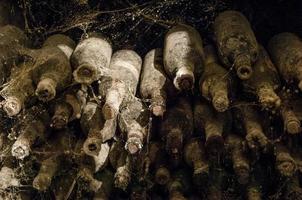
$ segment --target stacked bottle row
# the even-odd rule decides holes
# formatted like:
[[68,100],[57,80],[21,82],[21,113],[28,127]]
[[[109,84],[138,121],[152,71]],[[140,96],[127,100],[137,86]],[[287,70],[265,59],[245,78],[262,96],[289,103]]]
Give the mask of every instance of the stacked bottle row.
[[[33,49],[23,31],[10,25],[0,27],[0,67],[3,120],[10,122],[2,127],[1,146],[2,163],[0,185],[4,195],[19,195],[21,199],[32,198],[38,195],[51,195],[51,199],[117,199],[121,198],[142,199],[152,198],[175,199],[266,199],[272,196],[278,199],[297,199],[302,192],[300,185],[300,139],[302,106],[299,101],[301,88],[300,63],[302,44],[299,37],[291,33],[281,33],[271,39],[266,49],[258,43],[248,20],[238,11],[226,11],[219,14],[214,23],[215,44],[204,45],[198,31],[187,25],[176,25],[167,32],[163,49],[153,49],[142,59],[135,51],[126,49],[113,52],[112,45],[106,38],[98,33],[91,33],[76,45],[72,39],[62,34],[50,36],[40,49]],[[30,185],[30,189],[22,190],[23,185]]]

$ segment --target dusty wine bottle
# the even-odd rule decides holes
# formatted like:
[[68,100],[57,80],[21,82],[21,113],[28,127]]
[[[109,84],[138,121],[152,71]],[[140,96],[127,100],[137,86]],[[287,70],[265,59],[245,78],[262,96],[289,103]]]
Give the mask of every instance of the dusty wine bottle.
[[153,168],[154,173],[154,177],[155,183],[159,184],[160,185],[166,185],[170,180],[171,176],[170,171],[168,167],[167,156],[162,143],[158,142],[153,142],[149,144],[148,158],[150,167]]
[[263,129],[259,116],[256,109],[244,102],[240,102],[239,104],[238,102],[238,109],[235,113],[235,118],[241,118],[241,122],[243,126],[243,132],[245,133],[245,137],[247,144],[249,148],[252,152],[259,153],[266,150],[269,143],[269,141],[264,132]]
[[[103,94],[107,91],[105,97],[105,103],[103,107],[103,114],[106,119],[111,119],[116,117],[121,107],[122,101],[128,101],[127,99],[131,98],[135,95],[137,88],[141,71],[142,61],[139,55],[135,52],[131,50],[119,50],[113,54],[110,64],[111,75],[110,75],[113,81],[111,84],[111,87],[107,87],[110,89],[99,89],[100,93]],[[124,85],[123,87],[122,82]]]
[[233,168],[235,173],[236,174],[238,183],[243,185],[247,184],[249,180],[250,168],[249,159],[248,161],[247,155],[245,155],[243,144],[244,140],[239,136],[234,134],[229,134],[226,139],[226,148],[228,153],[230,153],[230,156],[233,164]]
[[54,190],[53,188],[54,197],[59,200],[67,199],[70,194],[71,191],[69,190],[73,189],[73,186],[75,182],[74,180],[76,179],[76,174],[75,172],[70,170],[67,175],[61,176],[56,178],[56,180],[54,183]]
[[76,47],[71,57],[71,62],[74,69],[73,75],[76,82],[83,84],[87,84],[88,85],[97,80],[106,72],[109,66],[112,54],[112,48],[110,43],[103,37],[99,34],[91,33],[89,38],[82,40]]
[[297,175],[293,175],[295,176],[291,178],[284,187],[285,187],[285,191],[283,195],[283,198],[287,200],[301,200],[302,190],[302,189],[299,182],[299,176]]
[[182,25],[177,25],[171,28],[165,36],[163,58],[164,64],[164,68],[166,72],[173,81],[174,86],[181,91],[185,91],[193,89],[194,85],[195,79],[198,80],[200,75],[202,71],[203,66],[204,56],[202,40],[197,30],[190,26],[181,24]]
[[237,75],[240,79],[245,80],[250,78],[253,72],[252,66],[256,62],[258,55],[258,44],[250,24],[246,17],[239,12],[230,10],[220,13],[216,18],[214,24],[214,32],[216,39],[216,44],[218,48],[218,52],[221,60],[228,68],[233,69],[233,65],[236,71]]
[[126,87],[123,81],[107,76],[104,76],[100,78],[99,83],[99,93],[103,100],[104,99],[105,99],[105,103],[102,109],[102,112],[105,119],[108,120],[116,118],[119,112],[122,103],[126,94]]
[[140,84],[140,93],[143,99],[150,99],[151,103],[151,107],[153,115],[156,116],[163,117],[163,115],[166,110],[166,105],[167,99],[176,94],[173,84],[164,72],[163,61],[162,49],[154,49],[149,51],[145,57],[142,69]]
[[169,199],[172,200],[186,200],[185,193],[187,193],[190,189],[191,184],[190,183],[189,175],[185,170],[181,169],[179,170],[178,170],[174,173],[170,182],[167,186],[167,187],[169,194]]
[[51,128],[52,127],[55,129],[61,129],[67,126],[67,124],[75,119],[79,119],[81,116],[81,109],[82,107],[81,102],[77,95],[78,89],[76,88],[71,88],[64,92],[62,96],[56,100],[55,104],[52,111],[53,115],[52,116]]
[[39,191],[46,191],[49,187],[51,184],[51,182],[57,171],[59,167],[59,156],[55,155],[54,155],[45,160],[41,163],[41,166],[38,174],[35,178],[33,182],[33,187]]
[[285,131],[289,134],[293,134],[293,135],[297,134],[301,132],[301,124],[300,120],[302,119],[302,105],[300,99],[294,94],[290,92],[284,88],[285,89],[280,90],[279,95],[281,99],[282,103],[279,110],[279,115],[280,115],[283,122],[284,131]]
[[110,120],[105,121],[101,112],[100,108],[96,102],[89,101],[86,105],[83,110],[83,114],[80,121],[82,129],[87,135],[87,137],[83,145],[83,151],[88,155],[93,157],[95,161],[96,166],[96,171],[103,167],[108,157],[110,148],[107,142],[110,139],[115,135],[116,127],[116,119]]
[[22,30],[14,26],[10,25],[5,25],[7,26],[0,27],[0,69],[1,73],[0,74],[0,84],[2,85],[6,80],[9,76],[13,67],[21,62],[23,58],[23,51],[24,51],[26,47],[28,47],[30,43],[29,40],[25,34]]
[[101,181],[102,184],[98,191],[95,192],[93,200],[109,200],[111,195],[112,190],[113,192],[114,175],[111,170],[106,169],[100,172],[101,173],[96,174],[96,179],[100,181]]
[[[11,187],[18,187],[21,185],[21,181],[22,181],[20,177],[18,177],[18,174],[15,169],[16,167],[16,160],[13,156],[9,155],[6,158],[6,159],[1,160],[2,164],[1,162],[0,179],[0,188],[1,190],[5,190]],[[5,151],[5,148],[1,148],[1,151]],[[4,198],[3,196],[2,198]]]
[[205,46],[205,64],[204,71],[200,79],[199,86],[199,90],[203,97],[212,102],[215,109],[219,112],[223,112],[227,110],[229,106],[230,102],[229,98],[230,78],[227,70],[220,65],[215,49],[212,45]]
[[35,91],[33,82],[31,74],[28,68],[32,67],[32,61],[30,61],[19,65],[20,69],[15,72],[10,76],[10,80],[6,85],[0,92],[1,96],[4,98],[3,105],[3,109],[9,117],[10,116],[14,116],[18,114],[25,106],[25,105],[34,94]]
[[223,185],[225,178],[225,174],[226,176],[224,169],[220,168],[216,168],[211,171],[211,177],[209,181],[209,186],[207,190],[207,199],[210,200],[218,200],[223,199]]
[[109,159],[112,166],[116,171],[114,177],[114,186],[123,190],[126,190],[131,180],[131,165],[129,157],[127,151],[125,150],[120,140],[112,145],[109,156]]
[[300,38],[296,35],[292,33],[286,33],[281,33],[276,35],[270,39],[268,46],[268,50],[272,59],[274,63],[277,67],[280,74],[285,81],[289,83],[297,82],[299,88],[302,90],[302,65],[301,61],[302,55],[302,43]]
[[90,168],[84,165],[82,166],[81,166],[77,176],[78,176],[77,181],[79,185],[84,185],[85,187],[80,188],[86,190],[89,192],[97,193],[101,188],[103,184],[103,183],[95,178],[93,172]]
[[223,134],[228,131],[228,127],[231,123],[231,119],[228,113],[222,113],[216,112],[212,106],[207,102],[203,99],[196,99],[194,106],[194,126],[200,135],[200,132],[204,133],[206,141],[205,142],[205,147],[207,155],[211,157],[216,158],[223,152],[224,140]]
[[261,185],[259,185],[259,184],[256,180],[252,180],[247,187],[246,196],[247,200],[260,200],[264,199],[262,197]]
[[63,161],[68,160],[64,157],[66,156],[65,152],[71,151],[76,142],[74,136],[73,138],[68,130],[62,130],[57,132],[52,132],[51,137],[46,138],[49,145],[44,145],[40,147],[41,148],[37,150],[43,152],[52,152],[48,155],[41,155],[37,158],[41,161],[40,168],[38,173],[35,177],[32,184],[34,188],[40,191],[46,191],[51,185],[54,178],[62,167]]
[[271,61],[269,56],[263,46],[259,46],[259,55],[257,60],[253,67],[254,72],[248,80],[242,81],[243,89],[248,93],[250,93],[257,97],[258,100],[262,107],[268,109],[275,109],[279,108],[281,104],[281,98],[277,95],[276,90],[280,88],[280,82],[279,75],[276,68]]
[[275,146],[275,152],[274,152],[276,159],[275,163],[275,167],[277,171],[280,175],[282,177],[292,177],[296,171],[298,169],[296,169],[297,167],[295,161],[290,154],[290,153],[287,147],[283,144],[279,142]]
[[70,65],[69,59],[72,52],[74,48],[75,44],[70,38],[64,35],[58,34],[59,35],[54,35],[48,38],[45,42],[42,49],[39,50],[36,54],[37,54],[33,68],[32,76],[34,82],[37,86],[35,93],[40,101],[49,101],[55,98],[57,91],[61,91],[71,84],[72,78],[72,69]]
[[285,131],[288,133],[293,134],[299,134],[301,131],[301,124],[300,120],[295,113],[291,108],[287,106],[283,106],[281,109],[281,115],[283,120],[284,126]]
[[203,186],[207,184],[209,175],[209,165],[207,160],[203,143],[200,138],[191,138],[187,143],[184,150],[184,157],[186,162],[193,170],[193,183],[197,186]]
[[182,155],[185,142],[193,133],[193,116],[192,107],[188,99],[181,97],[172,105],[168,108],[161,125],[160,132],[161,137],[165,142],[165,148],[170,158],[171,164],[174,166],[178,166],[182,159],[183,155]]
[[28,120],[28,121],[25,125],[24,123],[24,128],[19,135],[17,139],[14,143],[11,150],[12,155],[17,158],[21,160],[30,155],[32,145],[36,142],[37,139],[45,137],[45,133],[49,122],[49,117],[47,111],[43,109],[37,107],[33,107],[28,111],[27,118],[33,120]]
[[133,98],[133,99],[127,102],[123,103],[123,104],[118,121],[119,127],[122,134],[127,138],[126,141],[125,147],[129,153],[133,155],[137,153],[142,149],[145,142],[147,138],[150,114],[149,110],[145,104],[139,99],[137,98]]

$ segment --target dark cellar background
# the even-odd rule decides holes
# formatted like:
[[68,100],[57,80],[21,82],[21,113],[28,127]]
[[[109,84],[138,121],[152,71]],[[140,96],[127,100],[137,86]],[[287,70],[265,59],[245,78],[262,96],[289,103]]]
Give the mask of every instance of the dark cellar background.
[[266,46],[267,41],[275,34],[286,31],[296,33],[302,36],[302,0],[189,0],[156,0],[158,1],[146,0],[13,0],[14,7],[13,9],[17,19],[12,19],[13,22],[18,21],[23,23],[29,35],[35,40],[35,44],[38,45],[49,35],[62,32],[68,35],[78,42],[88,31],[98,31],[102,33],[110,39],[114,45],[114,49],[127,48],[131,48],[137,51],[140,55],[144,55],[151,49],[157,47],[162,47],[163,41],[163,36],[169,27],[175,23],[186,23],[193,26],[198,29],[202,36],[205,43],[211,41],[212,37],[212,26],[213,21],[219,12],[229,9],[241,10],[251,23],[259,42]]

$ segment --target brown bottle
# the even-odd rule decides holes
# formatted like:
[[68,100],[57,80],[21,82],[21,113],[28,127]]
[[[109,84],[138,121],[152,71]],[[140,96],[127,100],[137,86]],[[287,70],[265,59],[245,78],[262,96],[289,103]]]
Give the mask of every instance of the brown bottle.
[[223,199],[223,184],[225,177],[225,172],[223,169],[219,168],[214,168],[216,169],[212,169],[211,174],[211,178],[209,182],[209,185],[207,193],[207,199],[210,200],[219,200]]
[[200,133],[199,131],[203,132],[205,136],[205,148],[208,156],[212,157],[212,156],[216,157],[218,155],[222,153],[224,145],[224,140],[223,136],[228,130],[229,125],[231,120],[228,113],[222,113],[216,112],[212,106],[207,102],[203,99],[196,99],[194,106],[194,126],[196,130]]
[[96,177],[100,182],[101,180],[102,184],[98,191],[95,192],[93,200],[107,200],[111,199],[109,198],[113,189],[114,178],[114,174],[110,170],[106,169],[96,175]]
[[258,100],[262,107],[268,109],[275,109],[281,106],[281,100],[279,96],[275,92],[280,86],[280,81],[278,73],[275,67],[271,61],[269,56],[266,51],[262,46],[259,46],[259,55],[258,59],[254,65],[253,68],[254,71],[252,75],[249,79],[242,82],[245,91],[252,94],[257,97]]
[[100,181],[96,179],[93,173],[93,169],[92,171],[88,166],[82,165],[79,170],[78,175],[77,182],[79,185],[80,189],[86,191],[96,193],[102,188],[103,182]]
[[288,133],[293,135],[298,134],[301,132],[301,124],[300,120],[302,119],[302,105],[300,99],[295,97],[295,96],[285,90],[281,90],[279,94],[282,100],[282,104],[279,111],[280,111],[280,116],[282,117],[283,121],[284,130]]
[[49,123],[49,117],[47,112],[48,111],[43,108],[39,107],[32,107],[28,112],[24,118],[24,119],[28,120],[23,123],[24,127],[21,131],[17,139],[14,143],[11,150],[12,155],[18,159],[23,159],[28,156],[31,152],[31,148],[34,143],[35,143],[37,139],[40,139],[45,137],[46,130]]
[[43,161],[42,161],[40,169],[38,174],[35,178],[33,182],[33,187],[38,190],[41,191],[46,191],[50,186],[52,180],[58,170],[59,166],[59,157],[56,155],[52,156],[49,157],[49,158]]
[[283,198],[287,200],[301,200],[302,198],[302,189],[300,185],[298,176],[297,175],[293,175],[295,176],[293,177],[287,182],[286,183],[284,187],[285,187],[285,190]]
[[10,25],[5,25],[7,26],[0,27],[0,72],[1,70],[0,77],[0,84],[2,85],[10,74],[12,69],[22,61],[23,53],[24,49],[29,45],[29,40],[25,34],[22,30],[14,26]]
[[56,100],[53,110],[53,113],[51,125],[54,129],[61,129],[67,126],[67,124],[75,119],[79,119],[81,117],[81,113],[82,103],[78,97],[78,89],[76,88],[71,88],[64,92],[62,96]]
[[165,73],[163,65],[162,49],[154,49],[149,51],[145,57],[142,69],[140,84],[140,93],[143,99],[150,99],[151,103],[151,107],[153,115],[163,117],[163,115],[166,110],[166,103],[168,98],[172,98],[169,96],[175,96],[176,92],[172,83]]
[[55,182],[53,184],[53,192],[56,200],[63,200],[67,199],[68,196],[70,196],[70,193],[74,186],[74,185],[76,178],[76,174],[75,170],[70,170],[67,174],[63,176],[57,177]]
[[132,171],[131,167],[130,159],[127,151],[125,151],[123,144],[119,141],[112,145],[109,156],[109,159],[112,166],[116,171],[114,177],[114,186],[123,190],[126,190],[131,180],[131,171]]
[[37,86],[35,93],[40,101],[49,101],[55,98],[57,92],[61,91],[71,84],[72,78],[72,69],[69,60],[75,46],[75,44],[68,36],[57,34],[59,35],[54,35],[48,38],[45,42],[42,49],[35,53],[36,54],[35,61],[32,74],[34,82]]
[[110,61],[112,54],[112,48],[110,43],[101,36],[97,34],[90,34],[89,38],[85,39],[78,44],[73,53],[71,58],[71,62],[74,70],[73,74],[75,81],[79,83],[88,85],[97,80],[106,72],[108,67],[109,67]]
[[195,185],[200,186],[204,186],[207,184],[209,175],[209,166],[205,153],[205,151],[203,143],[200,138],[191,138],[187,143],[184,150],[184,157],[185,161],[193,170],[193,181]]
[[[166,185],[170,180],[171,176],[170,171],[168,167],[167,156],[163,144],[159,142],[153,142],[149,144],[148,157],[147,155],[148,161],[148,168],[151,167],[152,170],[153,168],[154,174],[154,182],[160,185]],[[148,172],[150,170],[147,170],[147,171]]]
[[199,76],[202,71],[203,66],[204,56],[202,40],[197,30],[190,26],[181,24],[173,27],[169,30],[165,37],[163,59],[164,57],[164,68],[169,77],[173,80],[174,85],[178,90],[183,91],[189,90],[193,89],[194,85],[195,79],[198,80]]
[[230,156],[233,164],[233,168],[235,173],[237,177],[237,180],[239,184],[247,184],[249,180],[250,168],[249,160],[245,154],[244,149],[244,141],[240,136],[233,134],[229,134],[226,139],[226,148],[228,153],[230,153]]
[[165,142],[165,148],[170,158],[172,165],[176,166],[180,164],[183,155],[182,155],[185,142],[193,133],[193,118],[192,107],[189,101],[185,97],[180,97],[175,103],[168,108],[161,125],[160,132],[161,137]]
[[[110,68],[111,72],[110,76],[113,82],[109,84],[110,87],[106,86],[104,89],[99,89],[100,93],[105,97],[105,103],[103,107],[103,112],[105,119],[111,119],[117,116],[120,108],[123,101],[127,102],[134,97],[136,92],[140,76],[141,71],[142,61],[139,55],[135,52],[131,50],[119,50],[113,54],[110,64]],[[120,83],[123,82],[124,86]],[[100,83],[100,87],[103,87]]]
[[99,83],[99,93],[101,97],[105,100],[105,103],[102,109],[103,115],[106,120],[108,120],[116,118],[120,110],[121,105],[125,97],[127,91],[126,90],[127,88],[123,81],[119,80],[120,79],[113,78],[110,76],[104,76],[100,78]]
[[251,180],[248,186],[247,185],[246,198],[248,200],[261,200],[263,199],[262,196],[261,186],[259,184],[256,180]]
[[138,153],[143,147],[148,135],[148,128],[149,124],[150,112],[147,107],[141,100],[137,98],[134,98],[131,100],[123,103],[122,107],[118,121],[119,129],[121,132],[126,138],[126,143],[125,147],[128,152],[133,155],[134,154]]
[[255,108],[250,105],[249,106],[247,102],[242,102],[238,103],[238,109],[235,113],[235,118],[240,118],[242,125],[244,130],[243,131],[245,134],[245,139],[249,148],[252,152],[258,153],[267,150],[267,148],[269,141],[265,134],[263,130],[260,117]]
[[189,175],[185,170],[181,169],[179,170],[178,170],[174,173],[170,182],[167,186],[167,187],[169,194],[169,200],[186,200],[185,193],[187,193],[189,190],[191,186],[189,178]]
[[302,65],[301,61],[302,55],[302,43],[299,37],[295,34],[285,32],[287,33],[281,33],[277,35],[270,39],[268,46],[268,50],[272,59],[278,70],[280,74],[286,82],[291,83],[294,81],[297,82],[299,88],[302,90]]
[[50,152],[50,154],[41,155],[38,157],[41,162],[40,168],[38,173],[33,181],[33,187],[39,191],[46,191],[51,185],[52,181],[62,167],[62,161],[65,161],[67,156],[65,153],[72,150],[76,143],[75,137],[71,133],[69,130],[63,130],[65,131],[52,132],[51,136],[47,138],[47,145],[44,145],[38,149],[34,149],[40,152]]
[[106,141],[110,139],[115,135],[116,127],[116,120],[107,120],[105,121],[101,112],[100,108],[96,102],[89,101],[83,109],[83,113],[80,121],[82,129],[87,135],[87,137],[83,145],[83,151],[88,155],[93,157],[95,161],[96,166],[97,166],[95,170],[98,171],[102,167],[103,167],[107,160],[109,153],[110,147]]
[[237,75],[240,79],[245,80],[250,78],[253,72],[252,66],[256,62],[258,55],[258,44],[250,24],[246,17],[239,12],[231,10],[225,11],[219,14],[215,20],[214,25],[214,32],[216,39],[216,43],[221,60],[227,67],[231,69],[233,65],[237,73]]
[[280,143],[276,143],[274,152],[276,159],[275,163],[275,167],[277,171],[280,175],[282,177],[292,177],[295,172],[296,172],[297,168],[295,160],[292,157],[287,147],[283,144],[279,142]]
[[211,45],[205,46],[205,68],[203,73],[200,79],[199,85],[199,89],[204,98],[212,102],[215,109],[219,112],[223,112],[227,110],[229,106],[230,102],[229,97],[230,79],[228,71],[220,65],[215,48]]

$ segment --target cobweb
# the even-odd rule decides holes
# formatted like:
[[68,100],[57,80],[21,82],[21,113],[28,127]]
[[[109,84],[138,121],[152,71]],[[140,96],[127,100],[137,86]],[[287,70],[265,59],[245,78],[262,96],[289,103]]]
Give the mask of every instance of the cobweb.
[[57,33],[63,33],[67,34],[77,41],[84,37],[89,31],[97,31],[108,37],[113,43],[114,49],[129,48],[136,50],[139,54],[143,55],[153,48],[162,47],[164,35],[168,28],[173,25],[179,23],[185,23],[193,26],[198,29],[206,40],[211,39],[211,26],[216,15],[220,12],[231,7],[231,0],[223,1],[216,0],[208,1],[176,0],[151,1],[135,0],[96,1],[74,0],[44,0],[40,1],[32,0],[18,0],[23,10],[26,21],[25,25],[27,30],[36,40],[37,44],[45,39],[49,35]]

